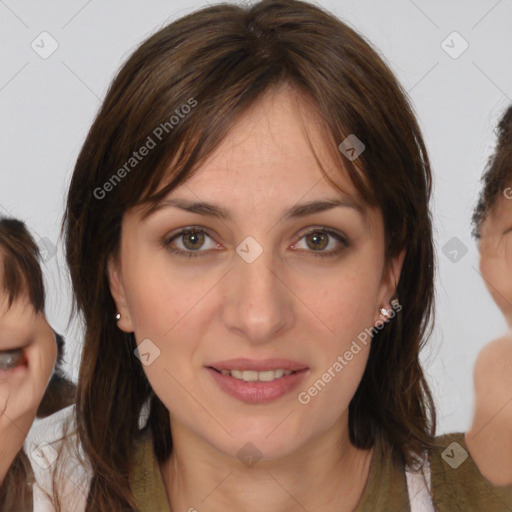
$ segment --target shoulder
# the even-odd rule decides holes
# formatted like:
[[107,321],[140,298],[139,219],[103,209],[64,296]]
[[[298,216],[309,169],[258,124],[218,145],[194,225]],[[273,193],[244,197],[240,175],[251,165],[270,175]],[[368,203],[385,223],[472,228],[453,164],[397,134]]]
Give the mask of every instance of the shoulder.
[[466,512],[486,510],[488,512],[501,512],[512,510],[512,488],[493,486],[480,472],[469,452],[462,432],[458,432],[436,436],[435,441],[436,447],[430,456],[431,485],[435,509],[441,511],[461,510]]
[[54,441],[60,438],[64,428],[74,427],[75,420],[74,415],[75,407],[71,405],[43,418],[37,418],[35,419],[27,437],[27,441],[32,442],[38,441],[43,439],[48,442]]
[[130,475],[130,482],[131,490],[137,506],[135,509],[146,512],[171,512],[167,496],[158,461],[154,451],[153,436],[149,428],[143,428],[139,433],[134,444],[134,450]]
[[34,512],[52,512],[56,509],[54,500],[57,496],[64,510],[71,510],[78,512],[84,511],[89,486],[90,470],[78,441],[75,418],[75,408],[73,404],[45,418],[36,419],[24,443],[24,449],[31,464],[35,479],[33,491],[34,497]]
[[146,494],[148,485],[154,480],[148,477],[153,477],[156,470],[158,470],[153,448],[152,435],[150,429],[146,428],[141,431],[134,442],[133,450],[131,459],[130,478],[130,485],[136,496],[139,493]]

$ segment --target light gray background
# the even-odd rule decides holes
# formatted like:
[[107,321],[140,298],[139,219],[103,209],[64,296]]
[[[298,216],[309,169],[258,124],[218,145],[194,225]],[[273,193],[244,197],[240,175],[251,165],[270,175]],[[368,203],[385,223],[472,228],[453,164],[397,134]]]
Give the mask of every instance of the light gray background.
[[[470,234],[470,219],[479,188],[479,178],[494,144],[494,124],[512,98],[512,0],[432,1],[326,0],[318,2],[364,35],[377,48],[411,96],[429,151],[435,175],[433,210],[439,269],[437,283],[437,319],[435,331],[422,357],[438,406],[438,433],[467,430],[473,414],[473,390],[472,373],[477,354],[484,344],[504,331],[505,323],[487,292],[478,270],[478,253]],[[67,368],[73,379],[77,377],[80,345],[80,327],[76,322],[67,328],[70,300],[70,288],[59,233],[66,191],[78,152],[115,72],[138,44],[165,24],[204,5],[209,2],[149,0],[31,1],[0,0],[0,135],[1,153],[0,176],[0,214],[9,214],[25,220],[38,240],[45,239],[56,246],[58,252],[45,263],[48,298],[47,313],[52,326],[65,334],[68,343]],[[44,60],[31,47],[32,41],[42,46],[40,34],[46,30],[58,43],[57,51]],[[452,237],[457,237],[469,252],[453,263],[441,250]],[[449,44],[453,56],[460,52],[463,41],[451,35],[456,30],[470,46],[456,59],[442,48]]]

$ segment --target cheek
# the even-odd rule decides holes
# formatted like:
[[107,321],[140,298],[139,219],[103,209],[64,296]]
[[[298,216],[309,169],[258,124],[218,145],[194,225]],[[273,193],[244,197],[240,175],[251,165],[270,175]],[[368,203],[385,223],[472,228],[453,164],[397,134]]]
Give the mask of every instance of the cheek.
[[187,389],[191,389],[191,383],[194,379],[193,362],[198,341],[201,337],[197,321],[202,314],[200,299],[212,285],[206,286],[205,279],[191,279],[155,258],[148,264],[141,264],[130,266],[126,264],[124,281],[127,301],[136,340],[141,353],[149,354],[145,365],[142,359],[143,369],[153,389],[168,409],[174,408],[176,404],[187,398],[183,394],[183,386]]
[[55,336],[49,324],[44,319],[43,328],[41,334],[44,338],[44,353],[47,363],[47,368],[49,369],[49,373],[51,373],[57,361],[58,353],[58,348]]
[[487,288],[496,303],[502,311],[506,311],[512,309],[511,305],[512,301],[512,262],[507,257],[505,251],[497,251],[492,256],[486,253],[482,255],[480,262],[480,269]]
[[[305,400],[309,399],[312,406],[321,409],[331,419],[339,414],[340,408],[347,407],[357,388],[364,372],[370,349],[372,329],[377,308],[380,277],[373,260],[371,265],[353,268],[327,280],[322,293],[310,293],[306,300],[313,305],[312,309],[319,312],[319,316],[332,332],[323,328],[315,334],[312,321],[300,324],[310,335],[311,339],[315,339],[318,348],[315,352],[315,367],[310,379],[302,388]],[[332,407],[335,402],[338,406]]]
[[347,267],[338,273],[334,273],[325,280],[323,293],[316,296],[313,300],[317,302],[319,310],[328,318],[328,325],[332,325],[334,330],[345,340],[349,337],[357,335],[359,331],[373,324],[378,307],[378,301],[380,276],[374,259],[369,265],[365,266],[363,261]]
[[137,339],[148,338],[160,339],[166,335],[187,311],[187,304],[193,300],[195,285],[189,283],[188,287],[184,287],[184,279],[176,272],[171,270],[154,259],[144,264],[140,261],[136,264],[126,265],[125,277],[124,281],[127,303],[135,334]]
[[482,254],[480,259],[480,263],[479,265],[481,274],[487,285],[495,281],[494,270],[494,266],[493,264],[494,258],[490,258],[487,252]]

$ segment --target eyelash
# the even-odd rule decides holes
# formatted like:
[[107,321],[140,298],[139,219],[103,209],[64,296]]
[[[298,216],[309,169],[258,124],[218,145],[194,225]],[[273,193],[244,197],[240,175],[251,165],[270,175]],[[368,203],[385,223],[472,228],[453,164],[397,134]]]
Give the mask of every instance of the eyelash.
[[[198,226],[191,226],[176,233],[169,237],[164,237],[161,242],[163,247],[172,253],[189,258],[192,257],[200,257],[208,255],[209,250],[186,251],[172,247],[171,244],[176,238],[191,233],[203,233],[212,238],[205,229]],[[348,242],[343,236],[328,228],[324,227],[315,228],[303,234],[299,240],[309,235],[316,233],[323,233],[331,236],[338,240],[342,245],[340,248],[326,252],[327,251],[315,251],[311,250],[305,252],[311,252],[314,257],[322,257],[324,258],[337,256],[345,249],[349,246]]]

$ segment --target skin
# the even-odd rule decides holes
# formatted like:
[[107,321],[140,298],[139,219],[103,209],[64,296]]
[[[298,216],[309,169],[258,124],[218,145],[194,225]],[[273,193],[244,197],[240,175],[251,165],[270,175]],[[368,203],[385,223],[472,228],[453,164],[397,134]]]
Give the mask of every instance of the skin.
[[482,224],[481,229],[481,238],[479,246],[480,256],[480,270],[491,296],[500,309],[509,327],[512,327],[512,197],[501,193],[496,204]]
[[[300,219],[280,220],[282,214],[296,203],[341,196],[323,177],[303,133],[306,126],[325,170],[336,166],[323,144],[315,111],[287,86],[266,96],[240,118],[219,148],[187,183],[172,191],[168,196],[213,202],[231,209],[233,220],[221,220],[168,207],[142,221],[139,209],[128,211],[123,218],[119,257],[109,259],[108,272],[111,290],[121,316],[117,326],[126,332],[134,332],[138,344],[147,337],[160,349],[160,356],[143,368],[153,388],[170,413],[174,452],[160,467],[172,510],[188,510],[194,506],[206,511],[297,511],[298,503],[308,511],[353,511],[367,483],[373,451],[356,449],[349,441],[348,406],[362,377],[369,353],[369,342],[306,406],[298,402],[297,393],[308,389],[347,350],[360,332],[384,318],[378,309],[389,306],[400,274],[404,254],[386,266],[384,259],[384,230],[381,212],[367,208],[364,215],[352,207],[335,208]],[[237,357],[260,359],[276,357],[293,359],[310,368],[302,384],[294,391],[268,404],[249,404],[232,397],[221,391],[205,367],[209,363]],[[193,224],[211,231],[200,243],[184,235],[173,240],[175,248],[209,254],[190,258],[170,253],[159,240]],[[348,247],[331,236],[318,249],[306,231],[323,226],[342,232],[349,240]],[[249,235],[265,250],[250,265],[236,253],[237,246]],[[247,468],[236,454],[249,441],[263,454],[256,464]],[[345,173],[335,172],[348,198],[356,200],[356,193]],[[338,256],[318,256],[341,247]]]
[[512,486],[512,374],[509,370],[512,366],[512,337],[510,333],[512,326],[512,199],[503,193],[481,226],[481,239],[479,244],[480,258],[480,269],[488,290],[503,314],[509,328],[509,333],[487,344],[479,353],[474,369],[475,409],[473,421],[470,429],[465,436],[467,446],[481,473],[495,485]]
[[[6,350],[23,348],[23,357],[16,368],[0,371],[0,483],[2,482],[12,462],[23,445],[24,440],[30,429],[54,368],[57,356],[57,346],[54,333],[42,313],[36,313],[26,294],[20,295],[8,309],[7,294],[3,293],[0,296],[0,350]],[[0,269],[3,267],[0,254]],[[0,278],[0,289],[4,289]]]

